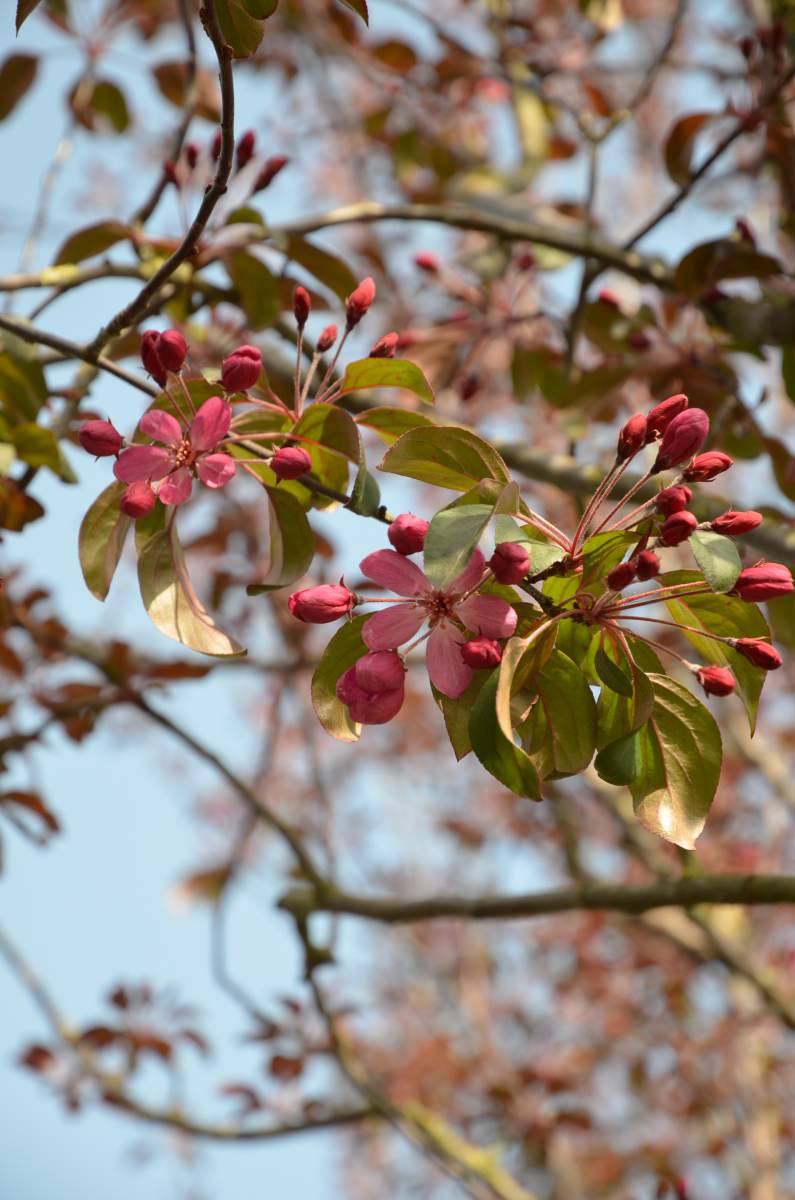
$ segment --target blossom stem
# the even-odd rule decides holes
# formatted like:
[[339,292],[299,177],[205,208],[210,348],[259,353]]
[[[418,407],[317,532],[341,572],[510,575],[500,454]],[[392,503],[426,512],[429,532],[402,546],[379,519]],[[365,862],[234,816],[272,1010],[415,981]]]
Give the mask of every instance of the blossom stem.
[[633,596],[612,606],[610,610],[611,615],[619,610],[623,612],[634,607],[638,607],[687,596],[710,593],[711,589],[701,584],[697,580],[690,584],[673,585]]
[[300,397],[300,410],[301,412],[308,396],[311,383],[321,359],[321,355],[316,351],[313,356],[306,375]]
[[628,618],[634,621],[638,621],[666,626],[695,634],[707,638],[728,644],[731,640],[729,637],[718,635],[709,631],[663,619],[636,616]]
[[177,376],[180,386],[188,404],[191,413],[194,417],[196,414],[196,409],[191,395],[184,378],[180,372]]
[[302,411],[301,367],[302,358],[303,336],[303,325],[298,328],[296,343],[296,358],[294,372],[294,387],[293,391],[294,397],[294,409],[296,418],[300,418]]
[[322,380],[316,396],[317,401],[325,399],[324,390],[333,374],[336,365],[349,334],[350,330],[346,328]]
[[652,471],[649,470],[635,482],[635,483],[608,513],[597,527],[591,531],[591,536],[594,536],[603,530],[610,522],[617,512],[639,491],[642,486],[652,478]]
[[567,552],[571,552],[571,544],[565,533],[552,523],[532,509],[528,509],[528,513],[517,515],[517,519],[523,524],[530,524],[535,525],[549,536],[552,541]]
[[576,552],[580,542],[585,540],[588,524],[595,513],[631,460],[628,459],[621,463],[615,463],[607,472],[586,505],[576,529],[571,544],[572,552]]

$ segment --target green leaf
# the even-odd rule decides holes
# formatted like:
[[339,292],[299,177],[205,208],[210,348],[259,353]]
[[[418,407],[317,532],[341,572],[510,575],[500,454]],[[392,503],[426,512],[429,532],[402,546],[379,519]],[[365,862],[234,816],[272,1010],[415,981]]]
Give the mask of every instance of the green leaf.
[[795,403],[795,348],[791,344],[783,347],[782,351],[781,362],[782,377],[789,400]]
[[118,221],[105,221],[85,227],[70,235],[61,246],[54,260],[55,266],[80,262],[104,252],[114,245],[130,239],[131,231],[129,227]]
[[256,52],[264,35],[264,24],[250,15],[238,0],[215,0],[215,10],[224,39],[236,58],[248,58]]
[[257,20],[264,20],[271,16],[276,10],[278,6],[278,0],[241,0],[242,6],[248,15]]
[[294,235],[287,239],[285,251],[289,260],[296,262],[311,274],[314,278],[333,292],[344,302],[346,298],[357,286],[358,280],[346,263],[336,255],[310,241]]
[[76,478],[68,462],[62,454],[58,441],[53,431],[34,422],[30,422],[12,427],[9,432],[9,439],[15,447],[17,456],[29,465],[36,468],[45,467],[49,469],[65,482],[74,483]]
[[632,680],[619,666],[608,657],[603,648],[599,646],[596,652],[595,661],[596,672],[602,683],[611,690],[625,697],[632,698],[634,691]]
[[703,828],[719,780],[722,752],[720,730],[706,707],[686,688],[666,675],[651,675],[650,680],[654,689],[655,699],[652,715],[637,735],[638,772],[630,786],[637,816],[646,827],[663,838],[686,849],[692,849]]
[[726,593],[733,587],[743,567],[735,543],[729,538],[708,530],[696,530],[690,537],[689,542],[693,555],[712,591],[716,593]]
[[407,359],[367,358],[348,363],[343,379],[340,395],[380,387],[395,387],[410,391],[429,404],[434,404],[434,395],[420,367]]
[[363,445],[359,437],[359,464],[350,495],[350,500],[346,506],[350,511],[363,516],[371,516],[376,513],[381,505],[381,497],[379,483],[368,470],[366,457]]
[[582,548],[583,568],[580,583],[581,588],[586,589],[591,585],[603,579],[608,572],[624,558],[626,550],[637,542],[638,534],[625,531],[609,531],[597,534],[587,540]]
[[120,511],[119,502],[126,485],[115,481],[101,493],[88,509],[81,523],[79,534],[79,558],[84,579],[89,590],[98,600],[104,601],[107,595],[122,553],[132,520]]
[[29,421],[35,418],[48,395],[48,389],[41,366],[34,360],[28,361],[6,352],[0,355],[0,402],[4,415],[12,421]]
[[361,637],[361,629],[368,616],[360,615],[345,623],[335,634],[327,646],[313,675],[311,687],[312,702],[316,715],[327,732],[337,740],[346,741],[357,741],[362,727],[351,720],[347,707],[337,699],[335,689],[338,679],[368,650]]
[[469,686],[463,694],[455,699],[444,695],[431,685],[433,696],[442,714],[448,736],[456,758],[459,762],[472,751],[469,728],[474,703],[489,677],[489,671],[476,671]]
[[228,256],[225,262],[226,269],[233,284],[240,295],[242,306],[249,324],[254,329],[259,330],[272,325],[279,315],[281,304],[279,285],[277,280],[263,261],[251,254],[244,251],[238,251]]
[[[659,662],[655,659],[647,665],[646,671],[634,660],[626,661],[621,650],[609,640],[605,640],[604,648],[598,647],[604,656],[630,685],[629,695],[607,686],[601,689],[597,702],[597,746],[600,751],[639,729],[650,717],[654,703],[654,692],[646,672],[649,668],[661,671]],[[629,668],[629,676],[617,664],[616,659],[621,659]]]
[[103,117],[116,134],[123,134],[128,129],[130,122],[129,112],[124,94],[117,85],[107,80],[99,80],[94,86],[90,101],[90,107],[98,114]]
[[18,34],[24,21],[31,15],[41,1],[42,0],[17,0],[16,19],[16,32]]
[[283,488],[266,486],[269,504],[270,565],[264,580],[247,588],[247,595],[255,595],[289,585],[304,575],[311,564],[315,551],[315,538],[302,507],[298,500]]
[[541,778],[570,776],[582,772],[591,761],[596,747],[596,706],[592,692],[580,668],[563,652],[554,648],[543,666],[527,683],[538,696],[520,730],[523,742]]
[[637,731],[633,731],[610,743],[597,753],[594,763],[597,773],[604,781],[617,786],[630,786],[640,773],[642,760],[641,749],[641,737]]
[[358,425],[372,429],[387,446],[392,445],[398,438],[411,429],[421,426],[434,425],[433,420],[423,413],[399,408],[385,406],[369,409],[355,418]]
[[38,57],[27,54],[12,54],[7,57],[0,66],[0,121],[6,119],[13,111],[35,81],[38,69]]
[[368,8],[366,0],[340,0],[344,5],[358,15],[364,21],[366,25],[369,25],[369,19]]
[[688,296],[698,295],[722,280],[751,277],[759,279],[781,273],[782,265],[773,257],[762,253],[749,243],[738,239],[723,238],[698,245],[687,253],[676,268],[674,280],[676,288]]
[[352,461],[358,464],[360,459],[360,436],[356,423],[349,413],[333,405],[321,402],[310,405],[294,428],[294,433],[336,451]]
[[566,556],[566,552],[560,547],[552,543],[535,539],[528,531],[527,526],[519,525],[512,517],[504,515],[497,515],[495,523],[495,543],[506,541],[518,542],[526,547],[530,556],[531,572],[535,573],[546,569],[554,563],[560,561]]
[[516,795],[540,799],[540,782],[535,766],[525,751],[503,732],[497,711],[498,674],[494,673],[485,682],[472,708],[468,732],[471,745],[478,759],[489,773]]
[[511,481],[508,469],[497,451],[488,443],[470,431],[454,426],[433,426],[413,429],[402,436],[387,452],[380,465],[381,470],[458,491],[466,491],[483,479],[493,479],[505,485]]
[[246,651],[219,627],[207,612],[196,594],[190,579],[173,519],[170,526],[144,541],[138,562],[138,576],[142,600],[151,620],[163,634],[200,653],[217,656],[243,655]]
[[453,581],[463,570],[469,562],[482,534],[493,514],[493,505],[474,504],[443,509],[434,516],[427,530],[424,547],[424,569],[429,580],[438,588],[443,588]]

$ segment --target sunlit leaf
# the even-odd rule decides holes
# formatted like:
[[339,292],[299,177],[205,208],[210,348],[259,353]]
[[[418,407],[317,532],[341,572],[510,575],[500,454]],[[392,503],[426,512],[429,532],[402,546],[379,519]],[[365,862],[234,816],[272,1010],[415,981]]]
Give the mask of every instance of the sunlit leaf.
[[733,587],[742,568],[740,557],[735,543],[729,538],[708,530],[695,530],[688,542],[697,563],[713,592],[718,593],[728,592]]
[[79,535],[79,558],[84,579],[89,590],[98,600],[103,601],[106,597],[121,556],[132,521],[120,509],[119,502],[126,485],[115,481],[101,493],[88,509],[81,523]]
[[106,221],[85,227],[70,235],[61,246],[54,260],[54,265],[77,263],[104,252],[114,245],[130,239],[131,229],[122,223],[115,221]]
[[433,426],[413,429],[402,436],[387,452],[380,465],[381,470],[458,491],[466,491],[481,480],[489,478],[504,484],[510,483],[510,475],[507,467],[496,450],[476,434],[456,426]]
[[335,738],[342,741],[356,741],[360,735],[361,726],[350,718],[347,707],[337,699],[335,689],[337,681],[368,650],[361,637],[361,629],[367,616],[361,615],[343,625],[329,642],[313,675],[311,690],[313,707],[323,727]]
[[381,387],[394,387],[410,391],[429,404],[435,403],[433,393],[420,367],[408,360],[381,358],[365,358],[348,364],[342,381],[341,394]]
[[311,564],[315,550],[315,539],[302,507],[296,498],[282,487],[266,487],[269,504],[270,564],[264,580],[247,588],[248,595],[254,595],[290,584],[303,576]]

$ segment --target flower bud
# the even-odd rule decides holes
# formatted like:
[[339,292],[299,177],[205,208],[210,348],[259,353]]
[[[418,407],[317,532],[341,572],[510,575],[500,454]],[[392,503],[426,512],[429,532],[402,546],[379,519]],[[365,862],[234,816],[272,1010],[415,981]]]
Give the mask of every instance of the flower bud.
[[222,132],[220,128],[218,128],[215,133],[211,144],[210,151],[211,156],[214,161],[217,161],[220,157],[222,146]]
[[309,454],[304,448],[296,446],[286,446],[276,450],[269,462],[269,466],[279,480],[294,480],[307,473],[311,468],[311,458]]
[[193,170],[197,166],[200,154],[199,146],[193,142],[188,142],[185,146],[185,158],[189,169]]
[[750,532],[759,526],[763,519],[762,514],[755,511],[744,511],[728,510],[711,522],[710,529],[714,532],[730,536],[738,536]]
[[652,344],[651,338],[643,329],[637,329],[631,331],[628,336],[628,342],[631,348],[637,351],[641,352],[649,349]]
[[696,408],[683,411],[673,418],[663,434],[656,462],[652,470],[656,473],[677,465],[691,458],[701,448],[709,432],[709,418],[703,410]]
[[291,614],[303,622],[323,624],[335,621],[349,614],[358,599],[345,585],[338,585],[322,585],[300,590],[289,597],[288,604]]
[[399,334],[396,332],[391,332],[384,335],[374,343],[369,354],[369,358],[394,358],[399,340]]
[[776,670],[782,665],[782,658],[779,652],[770,644],[760,639],[748,638],[730,639],[730,645],[753,665],[764,670]]
[[684,510],[690,502],[693,494],[691,489],[684,485],[675,485],[661,490],[654,499],[654,503],[658,512],[665,516]]
[[607,574],[606,579],[607,584],[610,589],[617,592],[622,590],[636,578],[637,568],[634,560],[628,560],[620,563],[616,566]]
[[730,695],[735,690],[736,682],[730,670],[726,668],[714,666],[700,667],[695,672],[699,682],[707,695],[722,697]]
[[353,720],[364,725],[376,725],[385,724],[396,716],[403,704],[405,697],[405,687],[401,686],[395,689],[374,694],[364,693],[362,697],[353,699],[348,706],[350,715]]
[[625,424],[619,434],[617,448],[617,461],[622,462],[632,457],[646,444],[647,420],[646,415],[638,413],[631,417]]
[[140,355],[144,368],[159,386],[164,386],[167,380],[167,373],[157,354],[156,346],[160,336],[156,330],[148,330],[142,336],[140,346]]
[[498,641],[481,636],[464,643],[461,647],[461,657],[466,665],[476,670],[492,669],[500,664],[502,656],[502,647]]
[[609,289],[601,289],[597,296],[598,302],[604,305],[619,311],[621,310],[620,301],[616,293]]
[[297,286],[293,295],[293,310],[296,322],[300,330],[303,328],[309,316],[311,309],[311,300],[308,292],[303,286]]
[[281,155],[269,157],[262,167],[256,179],[254,186],[253,193],[265,190],[273,180],[289,162],[288,157]]
[[223,361],[221,376],[223,387],[228,392],[238,392],[245,391],[257,383],[262,369],[262,359],[260,350],[256,347],[246,344],[239,347]]
[[256,140],[256,136],[255,131],[248,129],[240,138],[237,144],[236,153],[237,168],[242,169],[247,165],[254,155]]
[[375,283],[371,277],[366,277],[346,299],[346,323],[349,330],[355,327],[365,315],[374,301],[376,292]]
[[516,262],[516,266],[519,271],[527,271],[531,270],[536,266],[537,262],[536,256],[529,250],[524,250],[517,255]]
[[126,515],[136,520],[149,514],[155,506],[156,500],[155,494],[149,482],[145,480],[141,480],[130,483],[120,497],[120,509]]
[[696,456],[686,470],[683,477],[690,482],[706,482],[711,481],[732,466],[734,461],[729,455],[719,451],[710,451]]
[[167,371],[177,373],[181,370],[187,356],[188,346],[185,337],[177,330],[169,330],[158,335],[155,345],[155,351],[160,362]]
[[388,539],[396,551],[404,555],[414,554],[422,550],[429,525],[428,521],[411,513],[402,513],[389,524],[387,531]]
[[336,340],[338,332],[336,324],[328,324],[321,332],[318,338],[316,346],[317,352],[322,354],[329,350]]
[[794,587],[790,569],[781,563],[762,562],[742,570],[731,592],[750,602],[761,602],[791,593]]
[[529,570],[530,564],[530,556],[526,547],[517,542],[504,541],[496,545],[494,553],[488,561],[488,565],[497,581],[504,584],[516,584],[525,578]]
[[675,394],[654,406],[647,415],[647,442],[651,442],[663,434],[672,420],[687,408],[689,402],[687,396],[683,394]]
[[654,551],[646,549],[638,553],[633,560],[636,568],[636,575],[638,580],[642,581],[646,581],[656,577],[659,573],[661,564],[658,556]]
[[116,455],[123,445],[123,438],[110,421],[102,420],[93,420],[85,423],[79,431],[78,438],[81,445],[87,452],[97,457],[102,457]]
[[440,261],[437,255],[431,252],[424,251],[415,254],[414,259],[415,265],[420,269],[429,273],[436,273],[440,268]]
[[181,182],[177,166],[172,160],[166,160],[163,164],[163,172],[167,181],[177,188],[181,188]]
[[462,402],[466,402],[474,398],[481,386],[481,381],[479,375],[474,372],[470,372],[458,383],[458,392]]
[[698,522],[694,514],[688,511],[683,511],[670,515],[664,523],[658,536],[658,541],[660,545],[668,547],[676,546],[687,540],[697,528]]
[[394,650],[382,650],[368,653],[358,660],[354,667],[356,683],[367,693],[376,694],[404,687],[405,666],[399,654]]

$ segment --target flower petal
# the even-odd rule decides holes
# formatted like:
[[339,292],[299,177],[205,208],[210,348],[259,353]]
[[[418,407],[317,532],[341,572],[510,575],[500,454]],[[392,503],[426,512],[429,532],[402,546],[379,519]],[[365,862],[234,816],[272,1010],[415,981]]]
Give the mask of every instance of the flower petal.
[[374,582],[404,596],[413,596],[429,589],[430,585],[425,575],[417,565],[395,550],[385,549],[371,553],[360,562],[360,569],[365,576]]
[[123,450],[118,457],[113,468],[115,477],[125,483],[129,483],[144,480],[154,480],[163,478],[173,467],[173,454],[163,447],[136,445]]
[[190,497],[192,489],[192,477],[188,469],[183,467],[173,472],[162,482],[158,491],[158,495],[163,504],[175,506],[181,504]]
[[476,585],[482,576],[485,566],[485,559],[480,550],[476,548],[467,566],[445,591],[452,593],[460,593],[465,592]]
[[231,405],[222,397],[213,395],[199,409],[191,425],[190,438],[192,448],[198,451],[214,449],[228,433],[232,417]]
[[142,416],[138,427],[141,433],[152,439],[177,448],[182,441],[183,431],[178,421],[169,413],[159,410],[151,410]]
[[369,617],[362,627],[362,638],[370,650],[394,649],[411,639],[420,629],[425,619],[425,612],[420,606],[404,603],[399,603],[385,608]]
[[517,623],[517,614],[508,602],[497,596],[475,594],[456,606],[455,613],[469,629],[489,638],[508,638],[514,634]]
[[462,660],[461,647],[466,639],[455,627],[444,623],[435,628],[428,639],[427,646],[427,668],[432,684],[443,694],[451,698],[457,698],[467,689],[473,677],[473,670]]
[[199,477],[204,484],[211,488],[223,488],[236,474],[236,465],[234,459],[226,453],[216,453],[202,456],[197,462],[196,469]]

